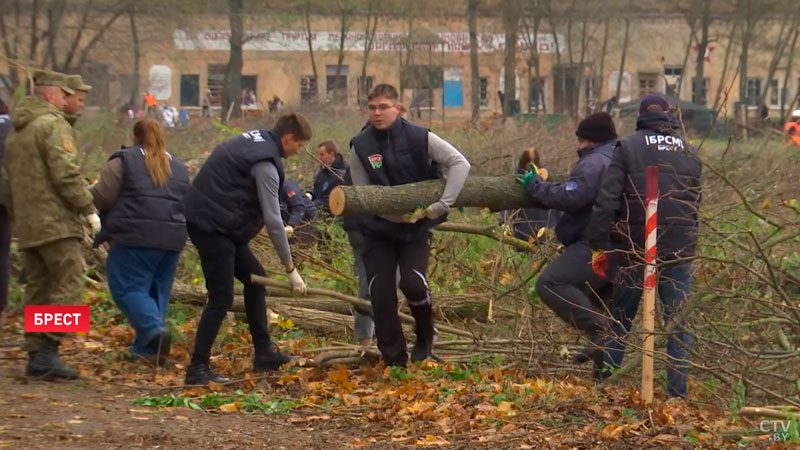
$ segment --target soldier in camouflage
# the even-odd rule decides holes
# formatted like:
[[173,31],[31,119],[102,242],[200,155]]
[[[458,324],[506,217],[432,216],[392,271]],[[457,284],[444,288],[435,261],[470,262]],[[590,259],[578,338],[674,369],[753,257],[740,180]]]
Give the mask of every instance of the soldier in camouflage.
[[[68,305],[81,303],[83,284],[83,263],[81,251],[81,242],[87,220],[94,234],[100,230],[100,221],[94,209],[93,200],[76,160],[73,132],[62,111],[66,103],[65,95],[71,95],[75,92],[68,87],[65,74],[47,71],[34,71],[34,95],[20,100],[12,112],[13,129],[6,142],[4,166],[7,175],[6,186],[8,195],[6,206],[12,221],[27,278],[25,305]],[[24,349],[30,353],[25,375],[50,379],[75,379],[78,373],[67,365],[58,357],[58,347],[64,333],[26,333]]]
[[74,93],[66,97],[66,103],[64,109],[63,108],[65,118],[70,125],[74,127],[76,122],[80,117],[84,108],[85,96],[92,87],[83,82],[81,75],[68,75],[66,78],[67,87],[73,91]]

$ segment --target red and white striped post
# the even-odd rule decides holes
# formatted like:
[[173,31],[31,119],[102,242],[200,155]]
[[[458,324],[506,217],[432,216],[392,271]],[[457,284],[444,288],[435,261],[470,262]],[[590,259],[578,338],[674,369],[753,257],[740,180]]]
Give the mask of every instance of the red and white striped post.
[[659,167],[649,165],[646,169],[646,210],[645,239],[644,297],[643,316],[643,330],[644,334],[642,368],[642,399],[644,403],[649,405],[653,402],[654,378],[654,339],[655,315],[655,305],[657,238],[657,209],[659,193]]

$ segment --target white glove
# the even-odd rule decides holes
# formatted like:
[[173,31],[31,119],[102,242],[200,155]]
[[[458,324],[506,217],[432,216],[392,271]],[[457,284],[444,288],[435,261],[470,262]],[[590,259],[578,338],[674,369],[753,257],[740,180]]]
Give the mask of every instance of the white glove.
[[101,221],[99,217],[96,213],[93,213],[85,216],[90,226],[93,236],[96,236],[101,230]]
[[302,278],[298,272],[296,268],[295,268],[287,275],[291,283],[293,293],[301,295],[305,295],[307,290],[306,286]]
[[434,220],[448,213],[450,208],[445,204],[439,201],[428,206],[425,211],[428,219]]
[[290,226],[291,225],[286,225],[285,228],[286,233],[288,238],[292,237],[294,232],[294,227]]
[[310,192],[306,192],[306,196],[309,200],[313,200],[313,194]]

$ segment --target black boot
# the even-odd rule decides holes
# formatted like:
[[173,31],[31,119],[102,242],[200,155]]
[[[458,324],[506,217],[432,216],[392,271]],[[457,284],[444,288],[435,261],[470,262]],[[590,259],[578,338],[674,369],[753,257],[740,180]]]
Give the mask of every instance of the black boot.
[[210,366],[206,363],[199,364],[193,363],[188,367],[185,379],[185,385],[207,385],[211,382],[220,383],[220,384],[229,382],[230,380],[211,371]]
[[434,334],[432,333],[423,333],[422,335],[418,334],[417,339],[410,355],[411,362],[418,362],[426,360],[432,356],[433,344],[434,340],[433,338]]
[[167,358],[169,357],[171,344],[171,335],[168,331],[164,331],[152,339],[148,344],[148,348],[150,349],[153,356],[153,362],[162,367],[166,362]]
[[78,378],[78,373],[73,369],[66,365],[58,356],[58,350],[59,342],[45,337],[38,351],[29,353],[29,362],[26,368],[26,376],[48,380],[64,379],[69,380]]
[[591,361],[597,363],[598,361],[602,361],[605,347],[605,338],[604,338],[607,328],[603,325],[591,329],[587,333],[587,338],[589,339],[589,343],[582,349],[575,354],[572,359],[572,363],[577,364],[583,364]]
[[279,370],[280,367],[291,360],[291,356],[280,352],[276,345],[273,343],[268,344],[268,351],[264,352],[257,352],[254,357],[254,362],[253,364],[254,372],[258,373]]

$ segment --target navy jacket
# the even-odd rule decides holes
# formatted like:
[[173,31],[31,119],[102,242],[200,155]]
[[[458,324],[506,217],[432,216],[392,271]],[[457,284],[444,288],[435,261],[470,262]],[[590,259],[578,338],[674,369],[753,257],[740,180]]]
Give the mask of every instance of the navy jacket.
[[119,196],[113,207],[102,216],[102,229],[95,239],[95,246],[109,239],[115,244],[132,247],[140,247],[170,251],[182,251],[188,236],[182,199],[190,187],[187,167],[182,161],[169,155],[171,176],[165,185],[157,186],[153,181],[145,165],[144,149],[137,146],[118,151],[108,159],[120,158],[123,166],[123,181]]
[[301,223],[313,221],[317,219],[317,207],[309,200],[304,191],[296,182],[290,179],[285,179],[279,195],[282,218],[285,224],[297,228]]
[[610,163],[617,141],[613,140],[577,151],[580,159],[572,170],[567,181],[563,182],[552,182],[537,180],[528,185],[527,190],[530,195],[546,207],[564,212],[556,226],[556,235],[560,242],[566,246],[584,240],[588,239],[587,230],[596,198],[599,192],[603,177]]
[[227,236],[239,243],[249,242],[260,230],[264,224],[257,188],[251,174],[251,170],[254,165],[263,161],[271,161],[278,170],[281,187],[284,181],[281,141],[273,130],[253,130],[220,143],[212,152],[195,177],[191,188],[184,198],[185,213],[188,224],[208,233],[215,233]]
[[696,149],[686,144],[680,134],[680,123],[671,113],[647,113],[638,117],[636,133],[620,140],[596,201],[591,219],[589,244],[594,249],[602,250],[620,248],[642,252],[644,245],[646,174],[646,166],[659,166],[659,185],[657,243],[658,260],[667,261],[694,256],[697,244],[698,212],[701,194],[701,164],[697,158]]
[[313,201],[318,210],[328,211],[328,203],[330,192],[337,186],[343,184],[348,165],[345,163],[341,154],[337,154],[333,162],[330,167],[322,166],[315,177],[313,188]]
[[[514,209],[504,210],[500,212],[500,218],[501,224],[506,224],[511,226],[513,230],[513,237],[526,241],[528,242],[532,236],[536,241],[537,232],[542,228],[555,228],[561,215],[561,211],[541,208],[528,208],[524,209]],[[523,170],[519,169],[515,172],[519,175],[524,174]]]

